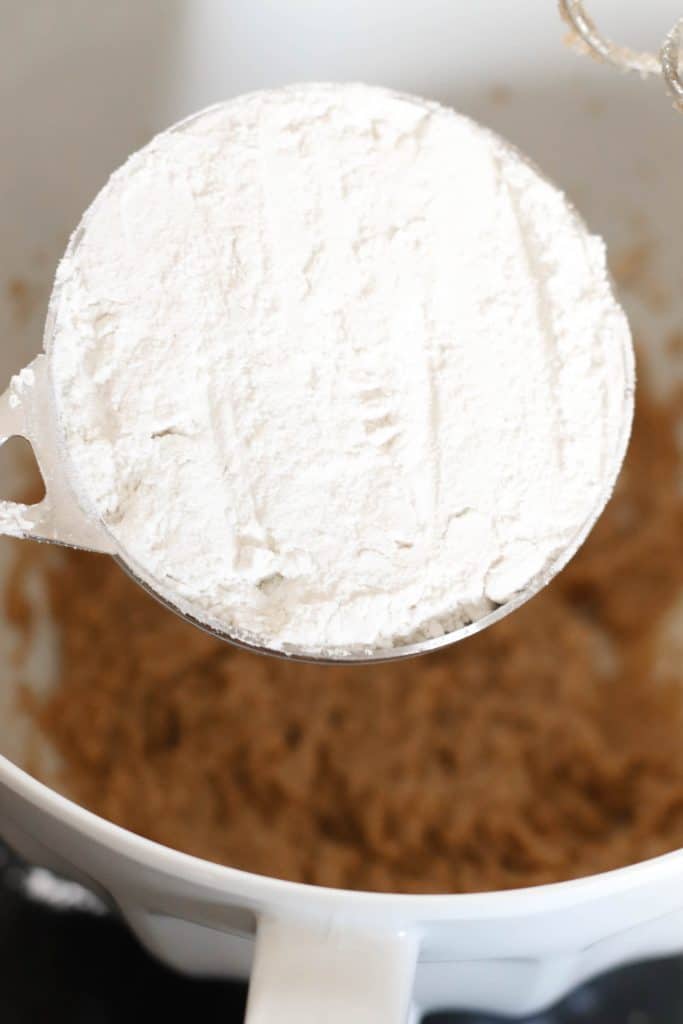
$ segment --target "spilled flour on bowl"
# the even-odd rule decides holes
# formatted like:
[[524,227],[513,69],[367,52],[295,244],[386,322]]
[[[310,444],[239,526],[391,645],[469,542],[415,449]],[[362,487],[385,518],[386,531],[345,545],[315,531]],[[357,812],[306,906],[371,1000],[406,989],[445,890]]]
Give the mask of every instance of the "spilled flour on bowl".
[[610,290],[602,241],[589,235],[564,198],[506,143],[468,120],[432,103],[360,85],[304,85],[246,96],[210,109],[153,140],[114,174],[89,211],[60,267],[53,305],[55,329],[51,358],[60,420],[76,489],[85,507],[101,517],[132,567],[161,594],[199,619],[243,638],[284,650],[373,651],[445,633],[485,615],[543,577],[572,544],[605,498],[623,453],[625,395],[633,385],[628,328]]

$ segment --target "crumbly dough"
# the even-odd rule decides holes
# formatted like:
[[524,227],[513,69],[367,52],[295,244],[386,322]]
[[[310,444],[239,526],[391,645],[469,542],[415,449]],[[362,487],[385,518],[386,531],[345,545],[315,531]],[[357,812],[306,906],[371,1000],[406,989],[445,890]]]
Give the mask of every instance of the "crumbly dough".
[[368,668],[321,668],[253,656],[219,643],[177,619],[141,591],[107,558],[67,550],[52,569],[46,547],[17,544],[17,565],[5,599],[9,614],[30,638],[32,612],[22,593],[27,567],[42,564],[49,577],[54,615],[61,631],[63,659],[59,687],[45,703],[25,695],[31,711],[63,759],[62,787],[82,804],[129,829],[189,853],[263,874],[334,886],[408,892],[480,891],[549,882],[609,869],[683,846],[683,659],[664,644],[683,585],[683,515],[676,436],[682,401],[657,405],[642,392],[631,449],[616,495],[583,551],[547,591],[499,625],[434,657]]

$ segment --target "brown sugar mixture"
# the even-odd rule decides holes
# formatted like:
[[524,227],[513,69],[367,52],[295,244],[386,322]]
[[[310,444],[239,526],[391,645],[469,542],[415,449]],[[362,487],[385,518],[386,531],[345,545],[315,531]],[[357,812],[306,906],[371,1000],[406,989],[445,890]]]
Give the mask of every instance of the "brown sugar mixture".
[[674,613],[683,589],[683,505],[676,435],[681,400],[656,405],[641,392],[633,442],[617,493],[584,549],[548,590],[499,625],[442,653],[408,662],[360,668],[317,667],[254,656],[226,646],[185,624],[141,591],[108,558],[66,550],[58,559],[43,546],[21,545],[5,606],[29,636],[32,617],[22,595],[26,567],[43,561],[61,637],[62,663],[59,685],[47,700],[30,697],[30,709],[63,761],[63,785],[78,801],[106,818],[173,848],[252,871],[324,885],[409,892],[479,891],[555,881],[617,867],[683,846],[683,655],[675,645]]

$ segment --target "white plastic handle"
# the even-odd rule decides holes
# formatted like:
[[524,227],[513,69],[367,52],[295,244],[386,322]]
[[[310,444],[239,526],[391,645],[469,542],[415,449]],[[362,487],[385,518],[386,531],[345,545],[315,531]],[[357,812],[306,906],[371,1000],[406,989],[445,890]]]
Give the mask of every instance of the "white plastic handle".
[[254,962],[249,989],[246,1024],[397,1024],[403,1024],[416,1019],[411,1000],[418,944],[415,935],[399,931],[377,933],[340,925],[333,922],[302,923],[275,917],[264,917],[259,922]]
[[45,498],[37,505],[28,505],[0,499],[0,534],[59,543],[106,553],[114,553],[114,546],[99,523],[86,516],[77,501],[67,478],[57,440],[53,417],[46,355],[42,354],[12,379],[9,386],[0,399],[0,447],[13,437],[23,437],[30,442],[42,474],[46,490]]

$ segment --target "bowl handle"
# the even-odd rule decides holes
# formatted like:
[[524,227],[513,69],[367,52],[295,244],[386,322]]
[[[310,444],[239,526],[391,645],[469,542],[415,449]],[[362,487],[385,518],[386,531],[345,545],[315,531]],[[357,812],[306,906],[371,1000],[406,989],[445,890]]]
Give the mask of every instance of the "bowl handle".
[[107,553],[114,553],[114,546],[99,523],[85,515],[74,495],[66,474],[54,427],[53,406],[46,355],[42,353],[12,379],[7,389],[0,398],[0,448],[12,437],[23,437],[31,444],[45,484],[46,494],[41,502],[31,505],[0,499],[0,534],[54,542]]
[[411,1002],[418,947],[417,937],[412,933],[398,930],[383,932],[358,928],[329,919],[304,923],[280,917],[260,918],[247,1006],[246,1024],[354,1024],[403,1024],[416,1018]]

